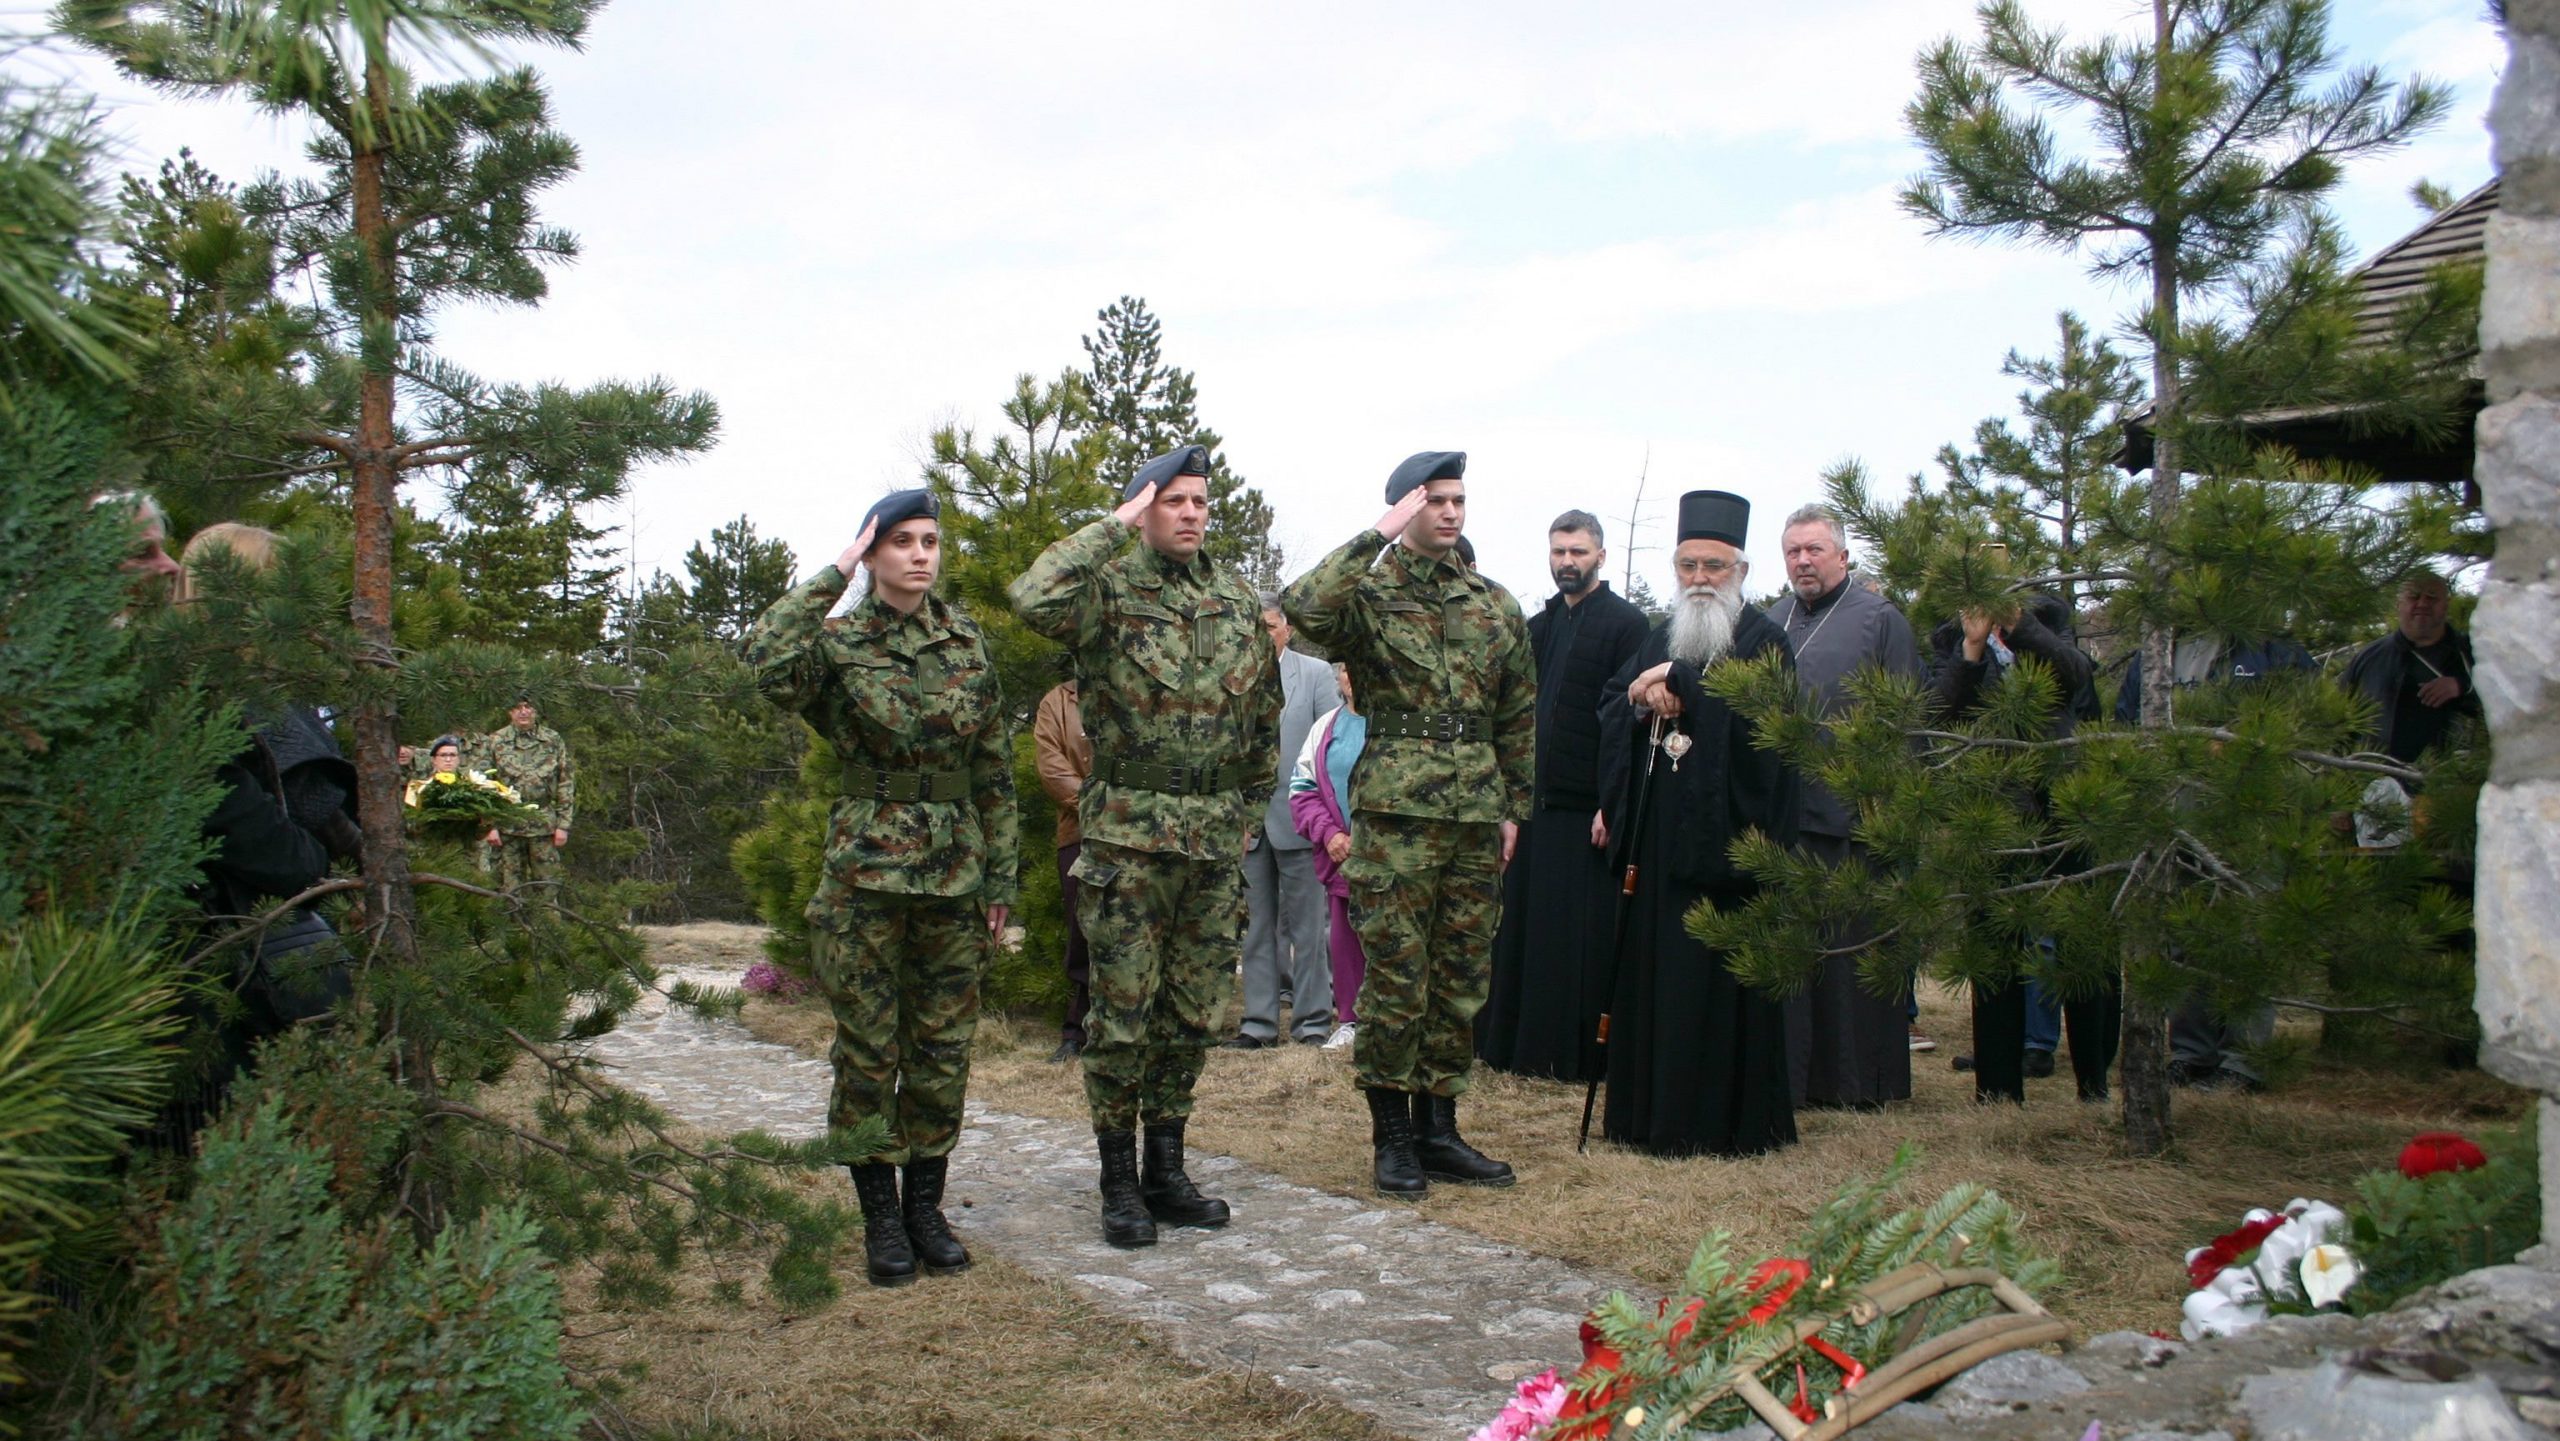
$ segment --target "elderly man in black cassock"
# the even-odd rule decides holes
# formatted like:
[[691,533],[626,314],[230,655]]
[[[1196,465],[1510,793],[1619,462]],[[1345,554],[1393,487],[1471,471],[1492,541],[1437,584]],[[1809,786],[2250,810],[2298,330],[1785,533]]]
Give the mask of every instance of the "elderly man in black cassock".
[[1558,592],[1526,625],[1537,664],[1536,763],[1531,813],[1503,879],[1503,910],[1494,945],[1487,1005],[1476,1016],[1476,1054],[1490,1067],[1524,1075],[1581,1081],[1597,1058],[1591,1027],[1607,1005],[1608,949],[1617,882],[1597,812],[1601,700],[1609,681],[1640,646],[1650,624],[1643,612],[1598,578],[1606,561],[1601,521],[1578,508],[1560,515],[1550,526],[1550,571]]
[[1757,884],[1728,858],[1732,841],[1755,828],[1785,846],[1796,841],[1799,779],[1775,754],[1756,748],[1753,724],[1702,688],[1702,677],[1715,667],[1775,652],[1793,662],[1787,637],[1764,613],[1744,602],[1748,500],[1723,491],[1695,491],[1682,496],[1674,561],[1678,590],[1674,610],[1612,681],[1603,705],[1602,822],[1633,854],[1639,878],[1622,925],[1606,1055],[1606,1138],[1657,1154],[1750,1155],[1796,1141],[1781,1004],[1745,988],[1683,925],[1684,914],[1702,898],[1722,909],[1748,901]]

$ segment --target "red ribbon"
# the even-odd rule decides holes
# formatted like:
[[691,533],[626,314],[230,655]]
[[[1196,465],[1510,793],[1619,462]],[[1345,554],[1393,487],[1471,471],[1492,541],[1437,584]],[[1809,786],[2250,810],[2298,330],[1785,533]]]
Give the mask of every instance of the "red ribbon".
[[[1744,1294],[1759,1298],[1744,1321],[1727,1328],[1725,1335],[1745,1324],[1766,1325],[1813,1275],[1808,1261],[1795,1258],[1772,1258],[1761,1263],[1743,1283]],[[1612,1430],[1610,1414],[1631,1388],[1631,1378],[1617,1376],[1585,1395],[1569,1395],[1558,1416],[1556,1437],[1603,1438]],[[1623,1365],[1623,1355],[1607,1344],[1592,1321],[1586,1317],[1579,1331],[1585,1359],[1576,1379],[1607,1375]],[[1817,1335],[1807,1338],[1803,1344],[1838,1367],[1843,1373],[1842,1391],[1852,1388],[1869,1373],[1862,1363]],[[1691,1299],[1666,1333],[1665,1348],[1675,1353],[1690,1338],[1704,1298]],[[1821,1412],[1811,1402],[1805,1368],[1800,1361],[1795,1364],[1796,1394],[1788,1404],[1790,1412],[1807,1424],[1821,1420]],[[1667,1313],[1667,1297],[1658,1307],[1658,1315]]]

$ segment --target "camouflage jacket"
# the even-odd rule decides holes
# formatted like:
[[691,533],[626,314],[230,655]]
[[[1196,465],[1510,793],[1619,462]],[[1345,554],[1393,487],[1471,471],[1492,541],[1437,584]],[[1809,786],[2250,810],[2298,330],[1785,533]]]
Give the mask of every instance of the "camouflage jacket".
[[[1175,562],[1135,539],[1133,529],[1107,516],[1054,543],[1009,589],[1014,608],[1030,629],[1067,645],[1074,654],[1085,733],[1092,745],[1095,771],[1080,793],[1079,811],[1084,840],[1205,859],[1241,857],[1246,835],[1260,823],[1278,762],[1278,721],[1284,697],[1276,657],[1253,592],[1237,576],[1201,557]],[[1106,781],[1112,762],[1241,770],[1245,777],[1235,789],[1179,794]]]
[[811,908],[817,911],[846,889],[930,896],[977,896],[983,905],[1012,905],[1017,898],[1019,827],[1010,738],[996,678],[977,627],[959,608],[930,593],[913,616],[903,616],[867,596],[842,617],[828,618],[849,583],[832,564],[773,604],[748,634],[745,651],[760,690],[776,704],[805,718],[844,762],[890,774],[967,773],[970,794],[956,800],[882,800],[866,795],[841,795],[831,807],[822,878]]
[[1383,735],[1375,722],[1350,777],[1349,810],[1468,822],[1525,821],[1531,810],[1535,759],[1535,661],[1520,608],[1506,589],[1452,559],[1432,560],[1370,529],[1336,551],[1283,592],[1283,610],[1301,635],[1349,668],[1360,712],[1368,716],[1405,712],[1482,717],[1489,725],[1490,740],[1439,740]]
[[542,814],[541,826],[511,833],[542,834],[571,829],[575,810],[575,774],[568,747],[558,732],[538,724],[529,731],[520,731],[511,724],[478,739],[474,753],[465,755],[464,768],[481,770],[515,790],[520,800]]

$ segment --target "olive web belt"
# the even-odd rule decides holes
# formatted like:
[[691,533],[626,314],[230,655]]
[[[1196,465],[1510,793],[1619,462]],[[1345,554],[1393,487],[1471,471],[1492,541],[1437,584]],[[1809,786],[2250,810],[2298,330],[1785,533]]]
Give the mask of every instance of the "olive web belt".
[[1447,742],[1468,741],[1489,741],[1491,737],[1490,721],[1486,716],[1471,714],[1382,711],[1367,716],[1369,737],[1407,738]]
[[888,772],[854,764],[842,766],[842,788],[845,796],[891,802],[945,802],[966,799],[970,793],[970,775],[963,771],[935,772]]
[[1106,761],[1097,758],[1095,776],[1105,783],[1176,795],[1210,794],[1236,791],[1263,774],[1260,768],[1244,762],[1232,762],[1222,766],[1180,766],[1115,759]]

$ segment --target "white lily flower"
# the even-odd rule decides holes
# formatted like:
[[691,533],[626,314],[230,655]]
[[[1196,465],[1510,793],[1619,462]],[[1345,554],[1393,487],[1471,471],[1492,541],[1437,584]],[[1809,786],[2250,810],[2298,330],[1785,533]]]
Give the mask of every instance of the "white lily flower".
[[2300,1282],[2306,1299],[2316,1308],[2338,1304],[2343,1294],[2360,1278],[2360,1266],[2346,1248],[2336,1244],[2325,1243],[2314,1247],[2304,1256],[2299,1269]]

